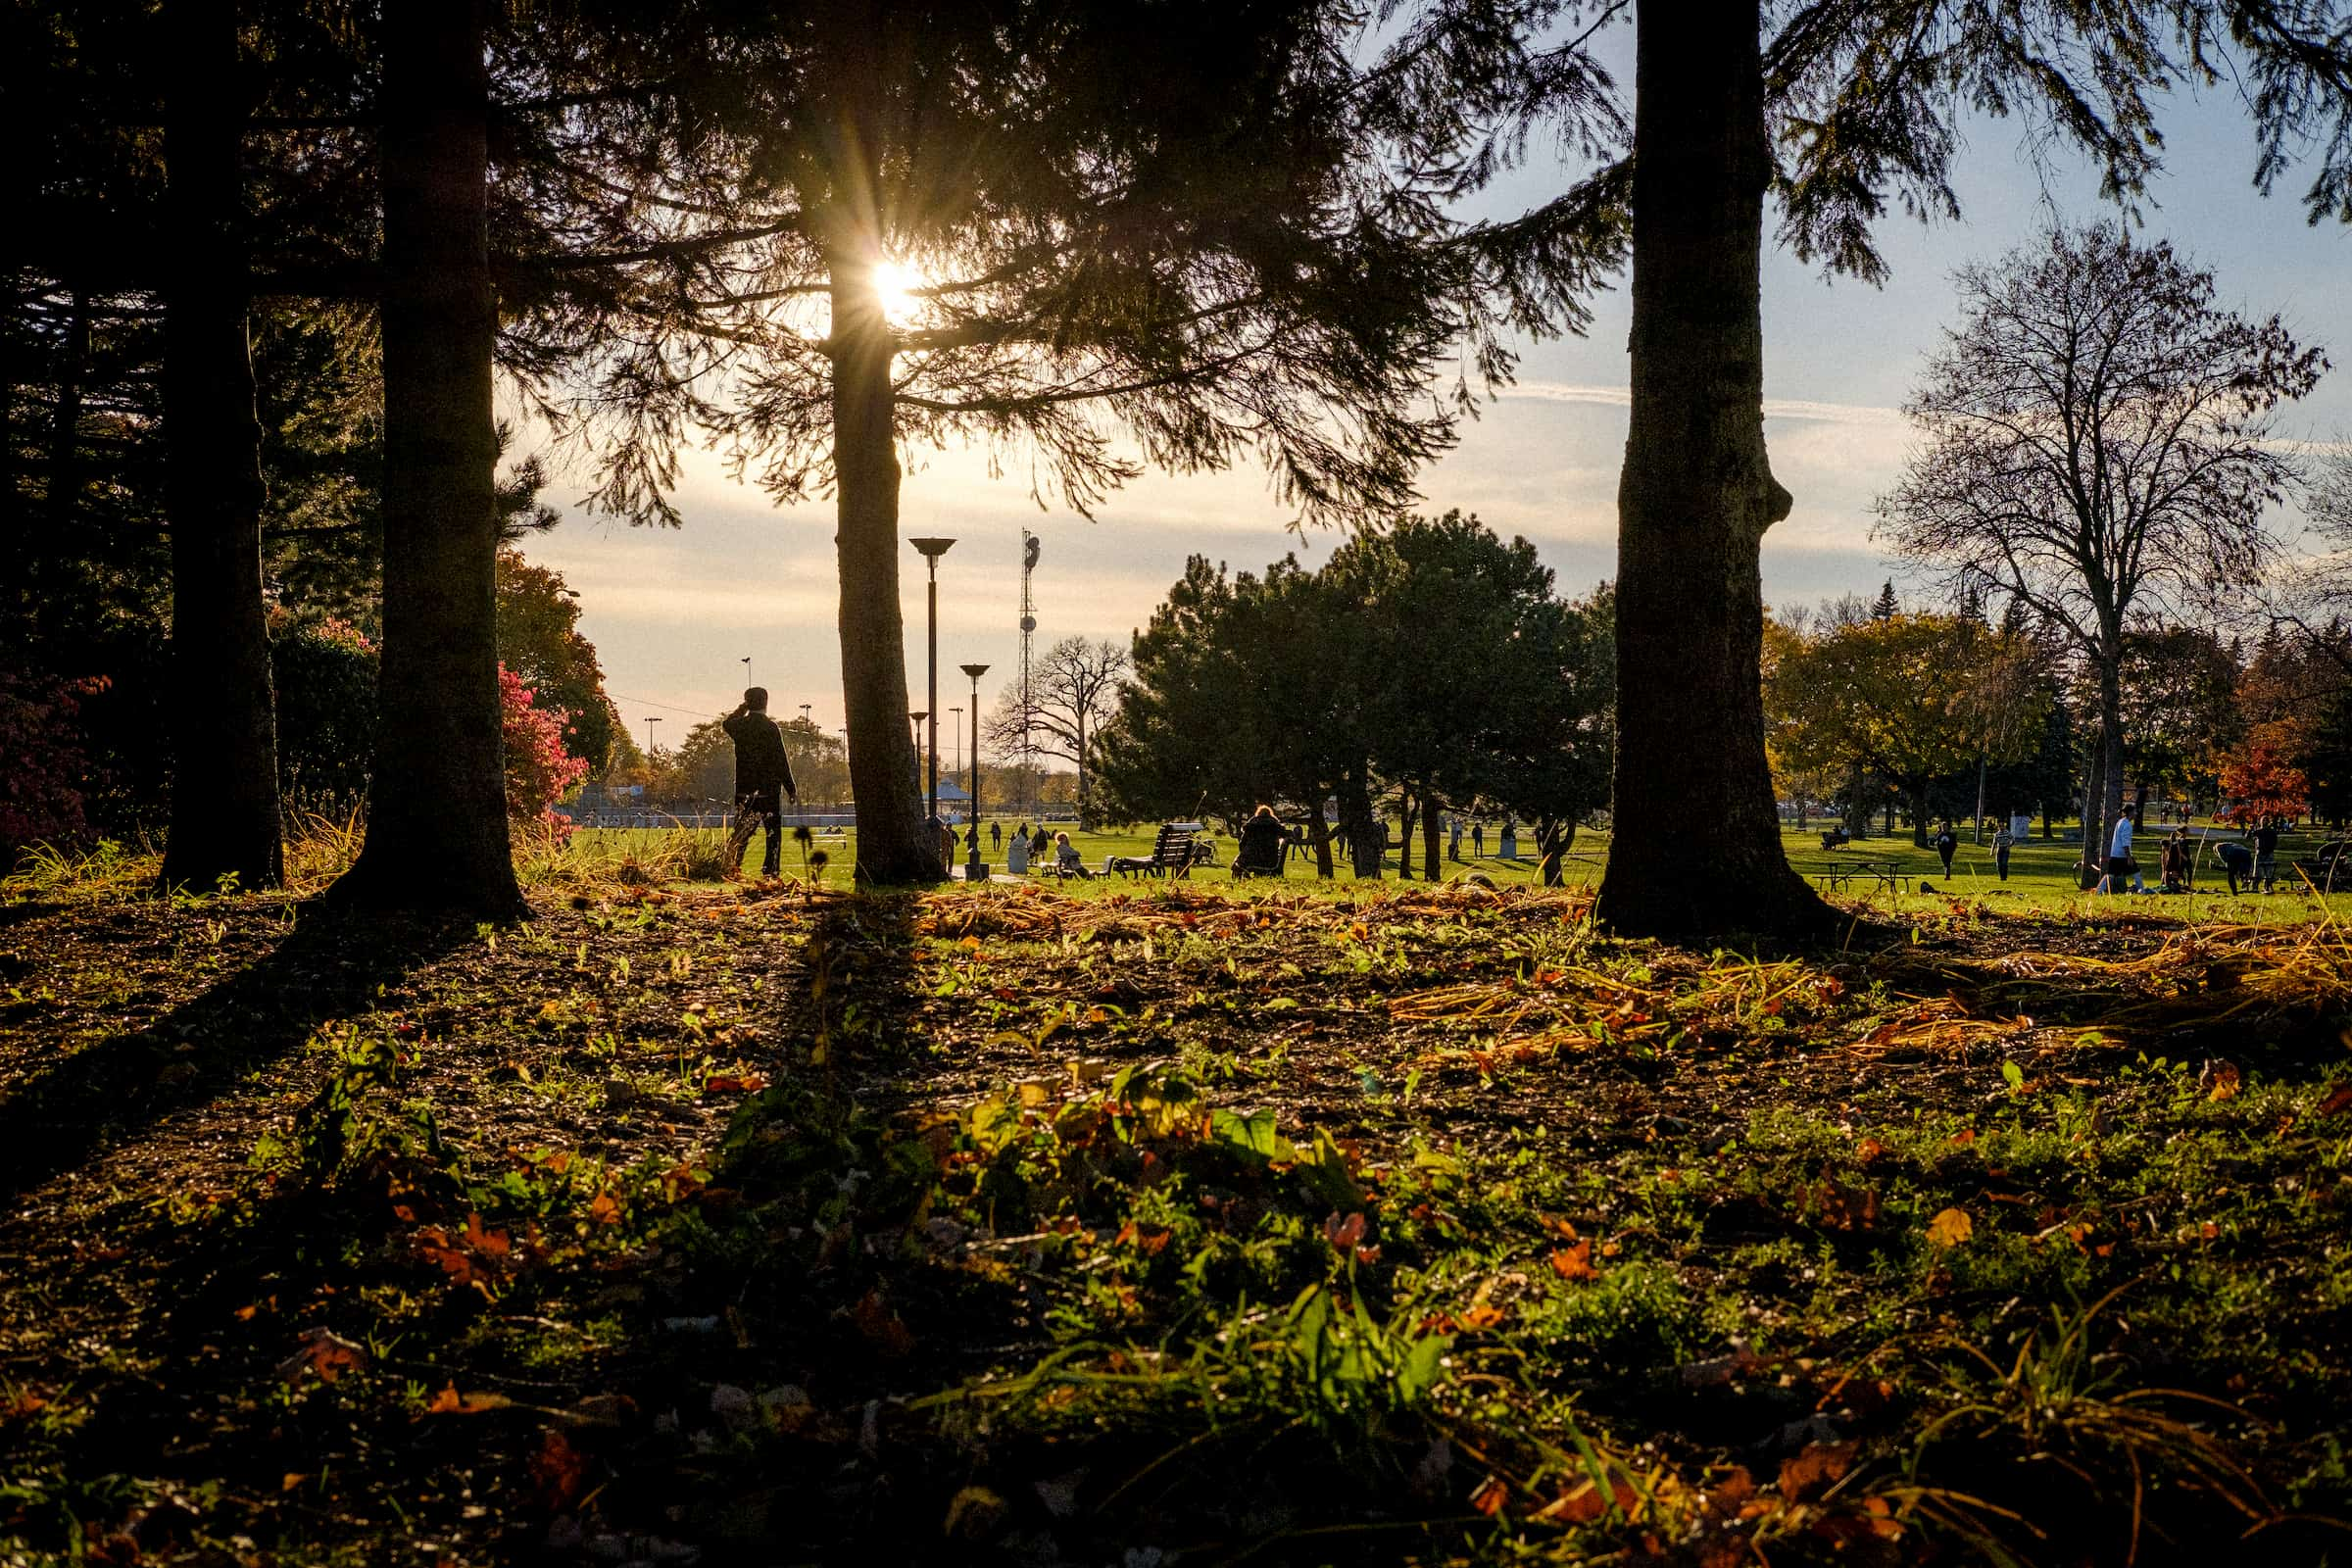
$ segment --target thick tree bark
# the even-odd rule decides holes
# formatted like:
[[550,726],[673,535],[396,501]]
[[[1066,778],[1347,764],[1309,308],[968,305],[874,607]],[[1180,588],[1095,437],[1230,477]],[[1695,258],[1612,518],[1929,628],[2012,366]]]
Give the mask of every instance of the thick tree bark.
[[1614,835],[1596,914],[1620,932],[1690,940],[1742,931],[1812,937],[1832,930],[1835,914],[1787,863],[1766,761],[1759,672],[1762,632],[1760,541],[1792,502],[1770,472],[1761,424],[1760,225],[1770,164],[1763,113],[1758,0],[1731,0],[1698,8],[1642,0],[1638,43],[1629,438],[1620,490],[1620,560],[1617,592],[1618,737]]
[[[1424,869],[1425,879],[1433,884],[1443,878],[1441,837],[1443,826],[1442,814],[1433,805],[1425,808],[1422,826]],[[1434,795],[1425,794],[1425,800],[1435,803]]]
[[336,900],[367,907],[462,912],[499,920],[528,916],[514,878],[505,791],[502,710],[495,633],[496,466],[492,373],[497,309],[487,251],[488,98],[480,0],[445,6],[392,5],[384,17],[382,84],[384,499],[383,628],[378,723],[366,843],[359,860],[332,891]]
[[923,826],[923,802],[907,785],[916,773],[906,723],[908,706],[900,602],[898,518],[901,473],[895,447],[892,338],[868,257],[851,243],[830,253],[833,353],[832,385],[840,602],[839,620],[850,761],[858,834],[857,879],[869,886],[936,882],[945,877],[939,847]]
[[1338,794],[1342,827],[1347,832],[1353,873],[1359,879],[1380,880],[1384,874],[1386,829],[1372,808],[1367,781],[1360,770],[1345,772]]
[[167,214],[172,260],[166,298],[164,398],[167,450],[166,490],[172,561],[172,646],[173,772],[163,887],[210,890],[231,875],[245,888],[276,886],[283,872],[273,702],[261,564],[261,435],[251,363],[241,192],[237,18],[230,0],[171,0],[165,9],[172,71],[166,110]]

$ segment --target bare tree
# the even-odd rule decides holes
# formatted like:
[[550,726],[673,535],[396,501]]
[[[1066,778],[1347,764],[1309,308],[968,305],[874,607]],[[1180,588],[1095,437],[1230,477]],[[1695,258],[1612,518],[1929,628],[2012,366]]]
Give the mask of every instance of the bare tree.
[[1955,594],[1987,592],[2025,603],[2065,633],[2097,674],[2102,735],[2095,757],[2101,787],[2085,793],[2085,859],[2121,808],[2124,782],[2122,677],[2128,628],[2140,619],[2180,620],[2256,589],[2279,548],[2263,515],[2295,482],[2291,460],[2268,439],[2274,410],[2310,392],[2328,364],[2320,349],[2299,346],[2276,317],[2254,321],[2214,305],[2214,276],[2177,257],[2168,244],[2138,245],[2115,223],[2054,228],[2039,242],[1957,274],[1965,318],[1931,362],[1905,410],[1926,438],[1895,490],[1878,500],[1879,531],[1901,557],[1933,569]]
[[1058,641],[1044,654],[1032,673],[1026,708],[1017,678],[1006,685],[987,729],[988,740],[1002,753],[1037,754],[1068,760],[1077,768],[1077,798],[1081,826],[1089,824],[1093,805],[1087,770],[1090,744],[1113,712],[1131,664],[1128,648],[1111,641],[1073,636]]

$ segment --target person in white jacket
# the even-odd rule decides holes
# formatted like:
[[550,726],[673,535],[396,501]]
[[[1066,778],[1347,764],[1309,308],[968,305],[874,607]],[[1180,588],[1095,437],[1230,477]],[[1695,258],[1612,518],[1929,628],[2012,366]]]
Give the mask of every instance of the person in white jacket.
[[2116,893],[2124,892],[2124,877],[2130,876],[2132,893],[2145,893],[2144,882],[2132,861],[2132,820],[2128,812],[2120,813],[2114,825],[2110,841],[2104,889]]

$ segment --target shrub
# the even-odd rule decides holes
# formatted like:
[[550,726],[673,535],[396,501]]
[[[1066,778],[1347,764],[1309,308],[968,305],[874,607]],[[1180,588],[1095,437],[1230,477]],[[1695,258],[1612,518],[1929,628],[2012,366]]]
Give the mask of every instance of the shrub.
[[0,757],[8,760],[0,770],[0,873],[13,869],[20,850],[40,843],[69,843],[84,835],[83,794],[88,767],[75,718],[79,698],[103,687],[103,681],[70,684],[28,673],[0,671]]

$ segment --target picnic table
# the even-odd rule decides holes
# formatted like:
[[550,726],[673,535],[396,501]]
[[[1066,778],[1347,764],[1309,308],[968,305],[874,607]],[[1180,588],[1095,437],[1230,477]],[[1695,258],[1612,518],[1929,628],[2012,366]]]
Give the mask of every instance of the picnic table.
[[1901,861],[1890,859],[1842,859],[1816,877],[1825,891],[1838,892],[1857,881],[1884,888],[1889,893],[1910,891],[1914,876],[1904,873]]

